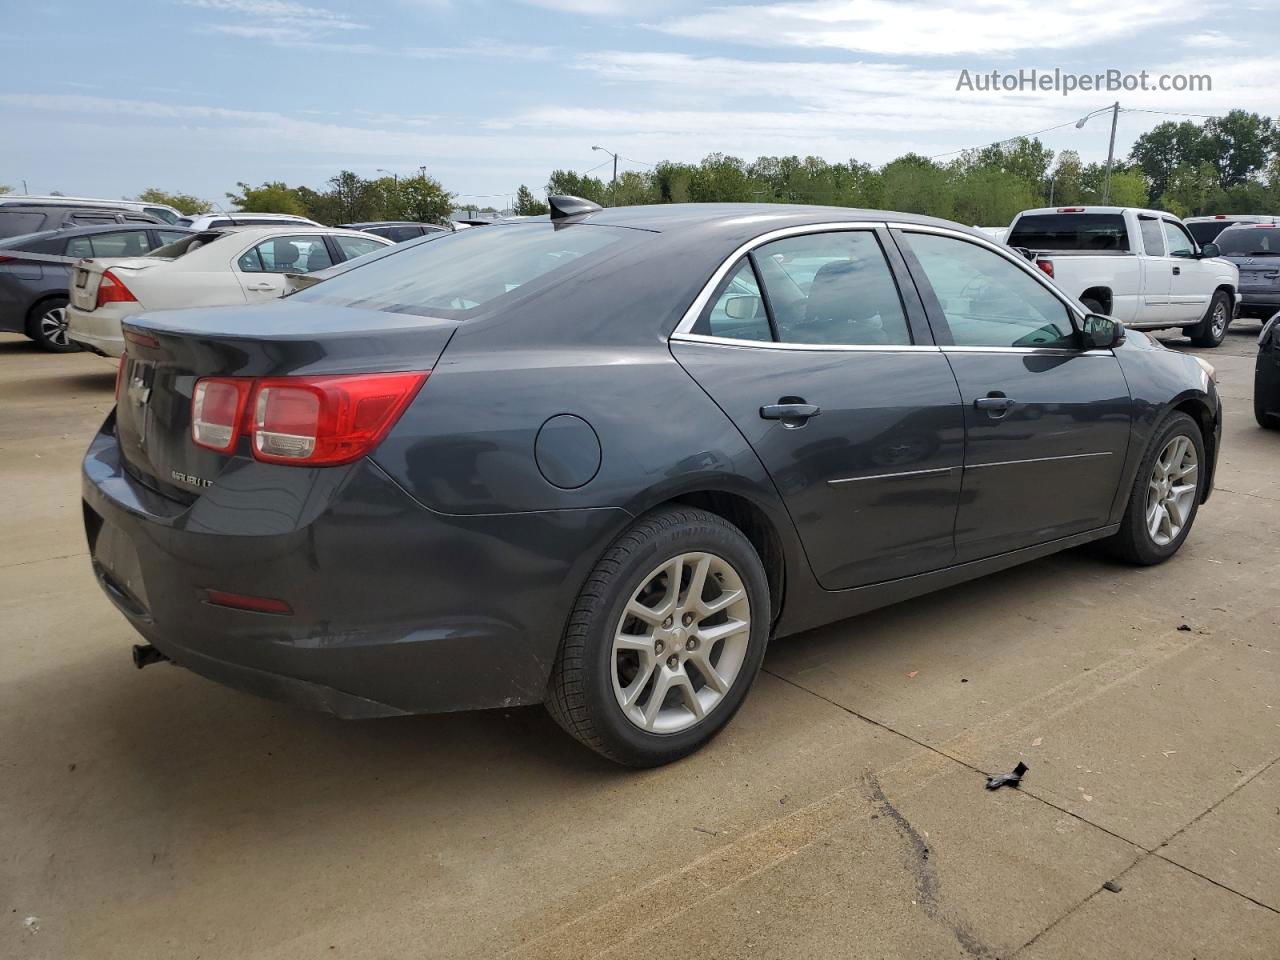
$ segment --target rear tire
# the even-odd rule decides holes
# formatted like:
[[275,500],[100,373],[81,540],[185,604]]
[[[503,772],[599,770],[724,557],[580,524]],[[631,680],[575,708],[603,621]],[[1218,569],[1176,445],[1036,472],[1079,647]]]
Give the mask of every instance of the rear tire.
[[69,339],[66,311],[69,300],[65,297],[53,297],[41,301],[32,308],[28,315],[26,332],[44,351],[59,353],[79,352],[80,347]]
[[1265,404],[1259,396],[1257,385],[1255,385],[1253,404],[1255,419],[1260,427],[1271,430],[1280,430],[1280,416],[1267,412]]
[[[724,518],[696,508],[677,506],[660,509],[641,518],[615,541],[593,569],[572,610],[550,680],[546,708],[561,727],[591,749],[616,762],[633,767],[652,767],[675,761],[699,749],[724,728],[744,701],[763,659],[771,624],[769,587],[761,559],[743,533]],[[725,604],[714,613],[706,613],[718,603]]]
[[1221,344],[1231,321],[1231,297],[1224,291],[1219,290],[1215,292],[1205,315],[1201,322],[1187,331],[1194,346],[1215,348]]
[[[1161,563],[1173,556],[1181,546],[1192,528],[1198,509],[1208,468],[1202,435],[1198,423],[1185,413],[1173,412],[1153,436],[1137,472],[1119,532],[1104,542],[1112,554],[1132,564],[1153,565]],[[1188,493],[1179,489],[1193,482],[1194,489]]]

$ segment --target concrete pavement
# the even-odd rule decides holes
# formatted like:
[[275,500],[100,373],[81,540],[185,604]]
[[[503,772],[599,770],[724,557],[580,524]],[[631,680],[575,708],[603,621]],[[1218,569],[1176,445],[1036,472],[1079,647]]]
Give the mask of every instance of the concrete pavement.
[[[88,355],[43,355],[20,337],[0,337],[0,890],[0,956],[16,958],[454,958],[670,955],[711,957],[1280,958],[1280,457],[1280,436],[1255,427],[1250,406],[1255,323],[1244,321],[1209,358],[1218,368],[1228,416],[1217,488],[1180,555],[1162,567],[1137,571],[1078,550],[777,643],[747,704],[725,734],[699,755],[662,770],[629,773],[603,762],[564,736],[538,708],[350,724],[252,698],[167,666],[136,673],[127,656],[135,636],[94,585],[82,543],[77,461],[110,404],[115,366]],[[1021,790],[985,791],[983,777],[1023,760],[1031,767]]]

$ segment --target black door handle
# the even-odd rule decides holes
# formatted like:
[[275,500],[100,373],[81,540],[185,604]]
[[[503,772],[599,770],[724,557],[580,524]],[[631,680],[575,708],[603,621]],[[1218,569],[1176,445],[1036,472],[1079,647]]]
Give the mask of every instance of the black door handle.
[[1181,271],[1180,266],[1174,266],[1172,269],[1172,275],[1180,275]]
[[1010,398],[1002,396],[988,396],[975,399],[974,404],[976,409],[985,411],[994,418],[1002,417],[1015,405],[1016,401]]
[[762,406],[759,411],[761,418],[768,420],[778,420],[782,422],[784,427],[796,427],[803,426],[810,418],[820,414],[821,410],[818,405],[807,403],[798,398],[783,398],[778,403]]

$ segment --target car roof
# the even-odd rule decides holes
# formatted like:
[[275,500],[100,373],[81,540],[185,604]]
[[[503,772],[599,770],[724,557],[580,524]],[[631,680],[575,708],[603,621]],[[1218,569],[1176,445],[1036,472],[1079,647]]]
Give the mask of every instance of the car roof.
[[435,224],[416,221],[398,220],[387,220],[385,221],[376,221],[342,224],[338,226],[344,228],[360,229],[378,226],[422,226],[437,229],[448,229]]
[[[687,204],[663,204],[606,208],[554,222],[561,223],[592,223],[661,232],[686,230],[692,228],[714,232],[719,228],[726,234],[741,234],[746,226],[755,235],[786,227],[862,221],[880,222],[888,220],[923,225],[944,226],[987,238],[971,227],[938,218],[915,214],[860,208],[768,203],[691,203]],[[547,222],[549,215],[489,221],[494,224],[511,224],[521,222]]]
[[[345,235],[369,239],[370,235],[357,230],[326,227],[304,222],[281,222],[278,224],[228,225],[212,228],[213,231],[230,233],[247,237],[270,236],[280,234],[291,234],[301,232],[326,235]],[[194,231],[189,228],[182,228],[192,232],[207,232],[205,231]],[[379,240],[386,239],[375,237],[373,239]]]

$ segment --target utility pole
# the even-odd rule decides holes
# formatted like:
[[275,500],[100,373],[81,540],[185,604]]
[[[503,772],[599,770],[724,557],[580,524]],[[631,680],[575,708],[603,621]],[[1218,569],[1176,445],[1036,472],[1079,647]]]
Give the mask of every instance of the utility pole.
[[1120,105],[1118,101],[1112,106],[1112,120],[1108,156],[1104,180],[1103,197],[1103,205],[1109,201],[1109,189],[1114,157],[1114,149]]
[[599,151],[607,153],[612,156],[613,164],[612,184],[616,184],[617,178],[617,170],[618,154],[608,150],[600,146],[593,146],[592,151]]

